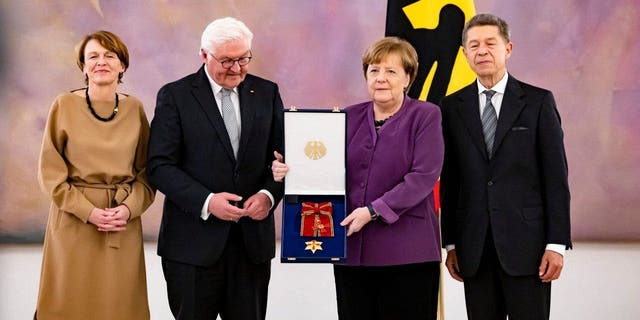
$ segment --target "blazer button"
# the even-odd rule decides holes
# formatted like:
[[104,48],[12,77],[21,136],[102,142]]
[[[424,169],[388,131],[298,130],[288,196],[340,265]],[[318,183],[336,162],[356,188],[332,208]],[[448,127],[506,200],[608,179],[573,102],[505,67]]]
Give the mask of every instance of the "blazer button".
[[488,186],[492,186],[494,184],[493,181],[489,181],[487,184]]

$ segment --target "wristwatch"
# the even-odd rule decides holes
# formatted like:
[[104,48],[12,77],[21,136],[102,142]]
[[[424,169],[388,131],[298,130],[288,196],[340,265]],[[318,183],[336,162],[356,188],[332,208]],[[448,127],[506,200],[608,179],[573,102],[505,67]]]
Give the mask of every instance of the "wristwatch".
[[372,206],[370,203],[368,206],[367,204],[367,208],[370,214],[371,218],[372,221],[377,219],[379,216],[379,215]]

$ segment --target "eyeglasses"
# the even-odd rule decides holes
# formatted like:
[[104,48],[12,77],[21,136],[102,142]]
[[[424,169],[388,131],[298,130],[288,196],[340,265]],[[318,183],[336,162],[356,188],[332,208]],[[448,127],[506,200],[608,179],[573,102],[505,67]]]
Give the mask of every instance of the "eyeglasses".
[[228,69],[232,67],[237,62],[239,66],[245,66],[249,64],[252,58],[252,56],[245,57],[241,57],[236,59],[226,59],[221,61],[216,58],[211,53],[210,56],[218,62],[220,63],[223,68]]

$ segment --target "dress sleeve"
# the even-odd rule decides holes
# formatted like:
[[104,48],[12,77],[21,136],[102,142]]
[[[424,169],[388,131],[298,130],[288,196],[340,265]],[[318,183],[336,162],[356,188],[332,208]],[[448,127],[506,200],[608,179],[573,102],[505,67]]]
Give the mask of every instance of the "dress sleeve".
[[43,138],[38,167],[38,177],[40,185],[43,191],[50,196],[55,206],[59,209],[72,214],[81,220],[86,223],[91,212],[94,206],[82,193],[79,189],[68,183],[68,164],[64,152],[68,136],[67,127],[67,122],[62,111],[61,101],[60,96],[53,104],[50,111],[44,131]]
[[139,217],[153,202],[155,195],[155,191],[148,182],[146,171],[147,156],[149,136],[149,123],[146,117],[143,107],[139,104],[140,126],[139,136],[133,166],[133,170],[135,177],[131,184],[131,191],[127,198],[124,199],[122,203],[128,207],[131,215],[130,219]]
[[[402,181],[382,196],[371,203],[373,207],[386,223],[391,224],[398,220],[400,215],[414,207],[427,196],[432,192],[441,172],[444,149],[441,126],[441,115],[439,109],[433,108],[431,112],[418,123],[413,144],[413,158],[410,168],[403,178]],[[432,206],[429,210],[434,210]]]

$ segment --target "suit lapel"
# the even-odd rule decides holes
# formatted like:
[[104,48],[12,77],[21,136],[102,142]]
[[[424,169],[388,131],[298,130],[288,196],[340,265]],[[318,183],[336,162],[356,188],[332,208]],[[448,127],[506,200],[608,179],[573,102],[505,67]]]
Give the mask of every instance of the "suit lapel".
[[472,84],[464,88],[459,97],[461,99],[457,108],[458,113],[462,120],[471,137],[471,139],[478,150],[480,152],[488,159],[481,122],[479,108],[479,101],[476,82],[474,81]]
[[235,161],[231,144],[225,125],[217,105],[208,79],[204,71],[204,65],[198,72],[198,77],[193,83],[192,93],[200,105],[200,106],[206,115],[210,123],[211,123],[220,139],[225,151],[232,161]]
[[241,133],[238,154],[238,162],[243,159],[247,146],[250,133],[254,124],[254,120],[256,111],[255,91],[251,77],[247,75],[242,83],[238,86],[240,110],[241,114]]
[[517,80],[509,75],[504,96],[502,102],[495,135],[494,144],[494,155],[496,154],[500,147],[503,140],[522,110],[525,106],[524,97],[524,93]]

